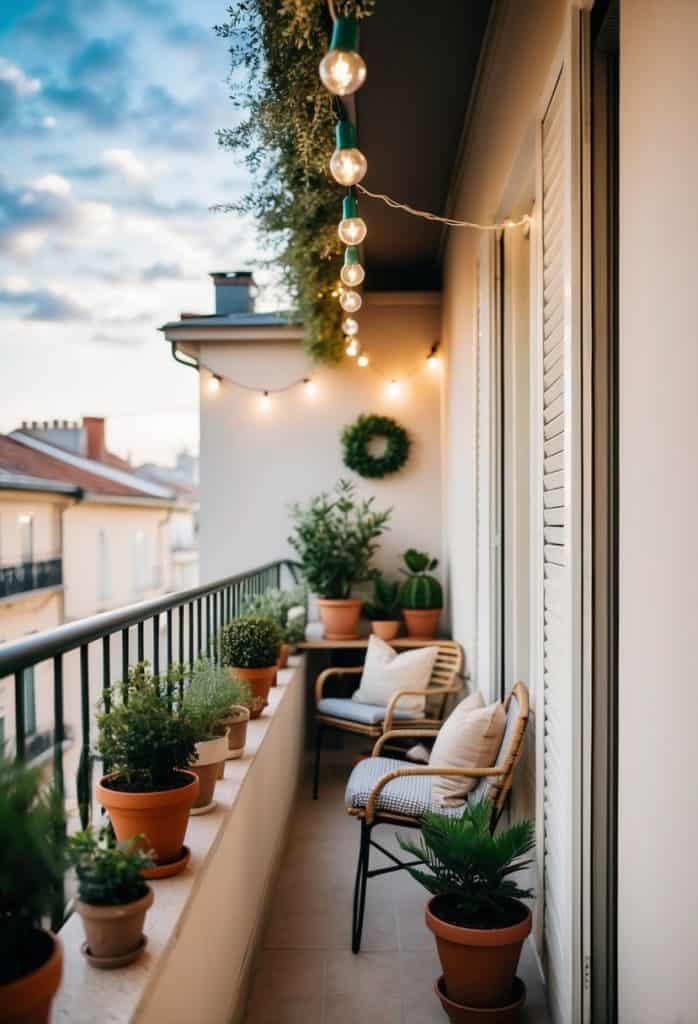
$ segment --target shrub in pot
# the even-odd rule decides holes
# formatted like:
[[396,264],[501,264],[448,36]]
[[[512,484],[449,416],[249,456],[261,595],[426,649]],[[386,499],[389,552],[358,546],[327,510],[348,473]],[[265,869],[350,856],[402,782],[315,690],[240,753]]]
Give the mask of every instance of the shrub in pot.
[[443,988],[447,1001],[463,1008],[499,1008],[511,1005],[517,966],[523,942],[531,930],[531,911],[521,900],[532,897],[532,891],[522,889],[511,876],[532,863],[524,859],[534,846],[534,824],[524,820],[495,835],[490,833],[491,807],[488,800],[465,807],[462,817],[458,818],[431,813],[424,815],[420,842],[399,838],[400,846],[429,870],[413,867],[408,870],[432,895],[426,907],[426,923],[434,934],[443,971]]
[[69,839],[69,858],[75,868],[78,882],[78,897],[74,906],[82,919],[86,937],[83,953],[92,965],[108,969],[117,966],[124,966],[138,958],[145,947],[143,927],[146,914],[153,902],[153,893],[141,874],[154,866],[154,860],[133,840],[121,842],[115,840],[109,827],[104,826],[98,837],[90,827]]
[[378,547],[376,540],[387,529],[392,510],[374,511],[373,498],[362,501],[355,500],[355,489],[349,481],[340,480],[332,494],[323,493],[316,497],[305,507],[296,504],[290,508],[295,530],[288,541],[298,554],[307,584],[319,597],[320,610],[327,639],[350,639],[357,636],[362,604],[360,599],[351,597],[352,585],[375,577],[375,571],[371,569],[371,561]]
[[190,768],[195,759],[195,727],[181,708],[172,708],[166,680],[152,674],[147,663],[143,662],[130,669],[127,680],[108,692],[109,703],[99,715],[99,752],[111,771],[99,781],[96,794],[99,801],[107,810],[118,841],[125,841],[136,838],[139,844],[152,851],[157,867],[151,870],[160,876],[177,873],[187,865],[187,855],[183,845],[190,809],[198,794],[199,780]]
[[409,549],[402,555],[407,569],[400,570],[408,576],[400,591],[400,603],[402,607],[408,634],[412,638],[429,639],[435,637],[443,605],[443,595],[441,583],[431,574],[438,564],[438,560],[414,549]]
[[278,667],[284,668],[293,647],[305,638],[305,606],[307,595],[305,588],[300,586],[287,590],[276,588],[269,588],[262,593],[248,596],[243,602],[242,613],[244,617],[258,617],[272,619],[281,630],[282,638]]
[[227,720],[230,716],[231,707],[238,702],[240,688],[225,670],[206,658],[202,658],[194,666],[189,685],[184,692],[183,711],[194,727],[196,739],[196,758],[191,767],[199,779],[199,794],[192,808],[192,813],[202,813],[213,808],[213,795],[216,781],[229,752]]
[[14,1024],[45,1024],[49,1019],[52,1000],[59,986],[62,973],[62,948],[57,937],[42,927],[42,921],[49,916],[60,899],[62,878],[65,862],[64,820],[62,806],[53,789],[43,790],[39,771],[0,758],[0,952],[0,1020]]
[[221,630],[220,641],[221,661],[235,676],[248,684],[252,693],[250,710],[252,718],[258,718],[267,705],[269,690],[275,678],[281,643],[281,631],[273,620],[257,617],[235,619]]
[[374,580],[374,594],[373,601],[364,604],[364,613],[371,622],[373,632],[382,639],[388,642],[396,637],[399,631],[400,623],[399,583],[395,581],[389,581],[379,574]]

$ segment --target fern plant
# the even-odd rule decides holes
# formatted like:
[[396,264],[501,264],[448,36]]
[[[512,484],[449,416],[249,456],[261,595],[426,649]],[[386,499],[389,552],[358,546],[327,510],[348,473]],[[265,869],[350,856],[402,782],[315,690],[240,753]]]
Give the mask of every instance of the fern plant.
[[529,820],[521,821],[495,835],[490,832],[491,806],[488,799],[465,807],[462,817],[455,818],[433,813],[426,813],[422,820],[422,834],[418,843],[399,837],[400,846],[428,870],[410,866],[409,873],[433,895],[440,898],[435,911],[440,918],[463,927],[501,927],[521,919],[522,911],[517,902],[532,897],[532,890],[521,888],[512,876],[527,867],[532,861],[525,856],[535,847],[534,823]]

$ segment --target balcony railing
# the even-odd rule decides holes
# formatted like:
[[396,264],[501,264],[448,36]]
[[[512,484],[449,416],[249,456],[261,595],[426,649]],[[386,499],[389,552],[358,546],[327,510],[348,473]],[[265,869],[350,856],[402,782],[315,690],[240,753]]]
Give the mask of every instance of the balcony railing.
[[24,562],[16,565],[0,567],[0,599],[39,589],[62,585],[62,558],[53,558],[45,560]]

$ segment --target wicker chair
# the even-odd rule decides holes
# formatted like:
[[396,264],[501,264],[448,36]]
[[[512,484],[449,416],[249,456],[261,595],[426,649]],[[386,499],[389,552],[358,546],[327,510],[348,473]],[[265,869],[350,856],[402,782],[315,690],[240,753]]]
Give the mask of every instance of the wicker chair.
[[[516,683],[505,700],[506,720],[505,730],[495,765],[480,767],[474,770],[433,766],[407,766],[400,760],[380,756],[383,746],[395,736],[434,737],[439,731],[435,729],[402,730],[398,733],[386,731],[374,745],[372,757],[355,766],[347,785],[346,798],[347,812],[360,820],[361,834],[354,893],[352,925],[352,951],[357,954],[360,948],[368,879],[412,866],[418,862],[403,862],[372,838],[372,829],[379,824],[401,825],[412,828],[421,828],[421,816],[430,809],[455,816],[461,815],[464,808],[437,808],[432,805],[430,776],[458,776],[479,779],[478,783],[468,796],[468,800],[475,802],[488,797],[492,810],[490,828],[494,831],[512,786],[515,770],[521,757],[529,713],[529,692],[523,683]],[[378,850],[391,861],[394,865],[371,870],[369,864],[371,846]]]
[[[404,727],[437,728],[442,724],[448,697],[462,690],[463,651],[459,644],[451,640],[423,640],[402,639],[391,642],[394,648],[401,651],[421,647],[438,645],[438,653],[427,688],[395,691],[386,708],[355,702],[348,695],[340,698],[323,696],[326,684],[333,677],[353,680],[352,693],[357,689],[362,667],[330,668],[319,674],[315,687],[316,706],[315,761],[313,781],[313,800],[318,798],[321,753],[324,731],[330,729],[353,733],[375,739],[388,732],[396,733]],[[426,713],[423,717],[399,708],[399,702],[406,695],[427,695]]]

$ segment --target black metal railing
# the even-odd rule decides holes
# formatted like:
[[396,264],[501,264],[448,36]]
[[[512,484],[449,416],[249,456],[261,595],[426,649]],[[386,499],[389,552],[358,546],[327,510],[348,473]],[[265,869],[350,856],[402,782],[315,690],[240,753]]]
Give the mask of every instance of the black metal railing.
[[52,558],[44,560],[25,562],[10,566],[0,567],[0,599],[43,588],[57,586],[62,584],[62,558]]

